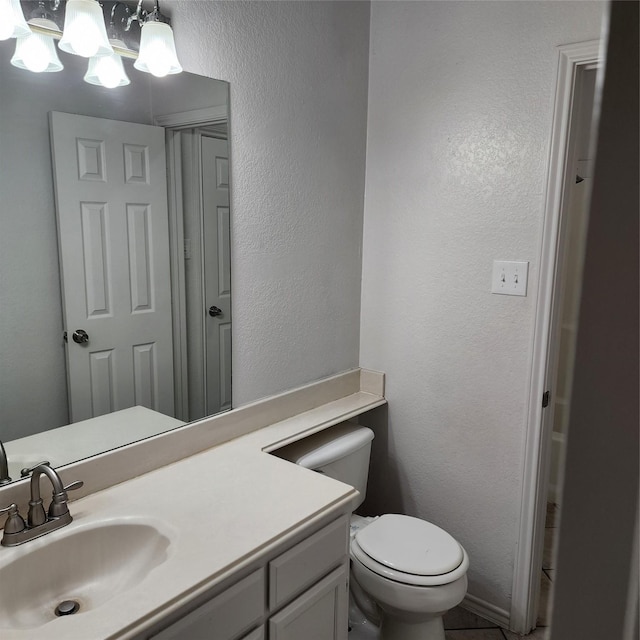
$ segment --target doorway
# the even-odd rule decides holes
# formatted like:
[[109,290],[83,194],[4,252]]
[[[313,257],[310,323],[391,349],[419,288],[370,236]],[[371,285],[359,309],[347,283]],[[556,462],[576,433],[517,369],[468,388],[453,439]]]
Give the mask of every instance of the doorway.
[[176,415],[186,422],[231,408],[231,295],[230,252],[229,161],[226,120],[217,119],[210,122],[167,128],[167,139],[172,267],[172,287],[174,291],[174,320]]
[[540,273],[525,453],[519,539],[514,576],[510,626],[517,633],[527,633],[537,626],[546,626],[551,621],[547,606],[554,576],[554,541],[561,511],[562,471],[571,382],[577,308],[580,291],[592,161],[590,149],[593,114],[597,112],[598,70],[602,57],[599,40],[560,47],[555,107],[552,133],[542,248],[540,258]]
[[557,264],[555,305],[558,311],[554,316],[551,336],[557,336],[557,353],[555,365],[550,365],[555,371],[555,382],[550,392],[550,415],[545,417],[551,426],[550,464],[547,495],[547,505],[536,626],[549,626],[551,615],[550,607],[556,564],[555,559],[558,527],[561,515],[565,449],[573,376],[582,272],[582,259],[586,232],[593,163],[592,122],[596,85],[597,65],[584,65],[577,70],[572,108],[572,124],[569,136],[570,155],[566,167],[569,180],[566,204],[561,214],[561,237]]

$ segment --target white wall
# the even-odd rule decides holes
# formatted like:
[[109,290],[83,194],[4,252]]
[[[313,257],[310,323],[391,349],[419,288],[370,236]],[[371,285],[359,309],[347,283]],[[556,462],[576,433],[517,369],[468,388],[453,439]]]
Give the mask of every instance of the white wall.
[[[524,435],[526,419],[548,154],[559,45],[599,37],[602,5],[586,2],[376,2],[372,3],[360,365],[387,372],[388,430],[377,439],[369,509],[398,510],[426,518],[450,531],[470,553],[469,594],[493,605],[501,615],[508,616],[518,529]],[[490,295],[492,259],[530,260],[529,295],[524,298]]]
[[229,81],[231,96],[231,165],[233,332],[233,397],[235,406],[358,365],[361,252],[367,97],[369,5],[363,2],[195,2],[178,0],[161,5],[171,14],[181,61],[186,70]]

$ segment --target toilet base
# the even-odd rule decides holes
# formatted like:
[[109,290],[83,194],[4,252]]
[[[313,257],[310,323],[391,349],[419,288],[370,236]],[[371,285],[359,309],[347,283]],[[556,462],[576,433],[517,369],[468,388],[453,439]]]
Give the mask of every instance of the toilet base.
[[349,602],[349,627],[348,640],[380,640],[380,630],[379,626],[367,617],[360,608],[353,593],[353,588],[356,583],[352,578],[350,583]]
[[380,626],[372,622],[360,609],[352,593],[353,587],[357,584],[352,577],[349,598],[349,629],[348,640],[445,640],[445,635],[442,616],[437,615],[430,619],[412,623],[402,621],[387,613],[381,612],[382,621]]
[[445,635],[443,623],[443,618],[439,616],[426,621],[412,624],[383,614],[382,624],[380,631],[380,640],[445,640]]
[[379,640],[445,640],[443,615],[462,601],[466,593],[467,579],[466,574],[451,582],[436,586],[419,586],[403,584],[388,580],[373,572],[356,559],[352,557],[351,570],[351,592],[357,584],[371,602],[375,603],[380,620],[380,633]]
[[350,616],[350,628],[348,636],[348,640],[445,640],[443,621],[441,617],[415,624],[410,624],[386,617],[383,621],[381,628],[368,621],[357,616],[353,621]]

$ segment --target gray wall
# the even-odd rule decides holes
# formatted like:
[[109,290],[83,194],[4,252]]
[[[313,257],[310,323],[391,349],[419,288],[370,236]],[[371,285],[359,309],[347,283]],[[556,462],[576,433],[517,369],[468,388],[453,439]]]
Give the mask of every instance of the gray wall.
[[361,255],[367,104],[369,4],[364,2],[173,2],[162,5],[172,16],[178,50],[184,69],[229,81],[231,110],[231,172],[233,328],[233,397],[235,406],[358,365]]
[[[402,511],[428,519],[452,533],[470,554],[469,594],[507,619],[509,615],[522,486],[524,436],[526,427],[546,182],[559,45],[598,38],[603,4],[586,2],[376,2],[372,3],[369,103],[360,365],[387,372],[388,430],[377,442],[376,463],[371,481],[372,511]],[[528,296],[521,298],[490,294],[492,260],[530,260]]]

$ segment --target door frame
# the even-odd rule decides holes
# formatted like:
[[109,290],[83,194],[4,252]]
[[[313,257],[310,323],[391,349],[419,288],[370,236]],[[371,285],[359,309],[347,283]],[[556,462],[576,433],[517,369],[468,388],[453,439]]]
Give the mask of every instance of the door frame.
[[[520,523],[515,559],[510,616],[510,628],[519,633],[527,633],[535,627],[538,610],[537,604],[543,553],[547,494],[550,466],[550,451],[552,431],[553,403],[543,412],[542,398],[545,391],[553,388],[557,366],[558,332],[554,330],[555,310],[559,296],[559,273],[564,250],[563,223],[565,219],[572,174],[567,165],[573,153],[574,142],[570,137],[576,84],[581,71],[603,62],[604,52],[599,39],[559,47],[556,93],[550,146],[542,243],[540,257],[540,274],[537,298],[530,391],[528,405],[522,484]],[[596,87],[601,84],[602,65]]]
[[174,374],[175,416],[182,421],[190,421],[189,410],[188,380],[186,300],[185,283],[183,206],[182,201],[182,153],[179,132],[184,129],[213,126],[223,124],[229,125],[229,118],[226,106],[219,106],[155,117],[155,124],[164,127],[166,133],[167,173],[169,215],[169,232],[171,279],[174,347]]

